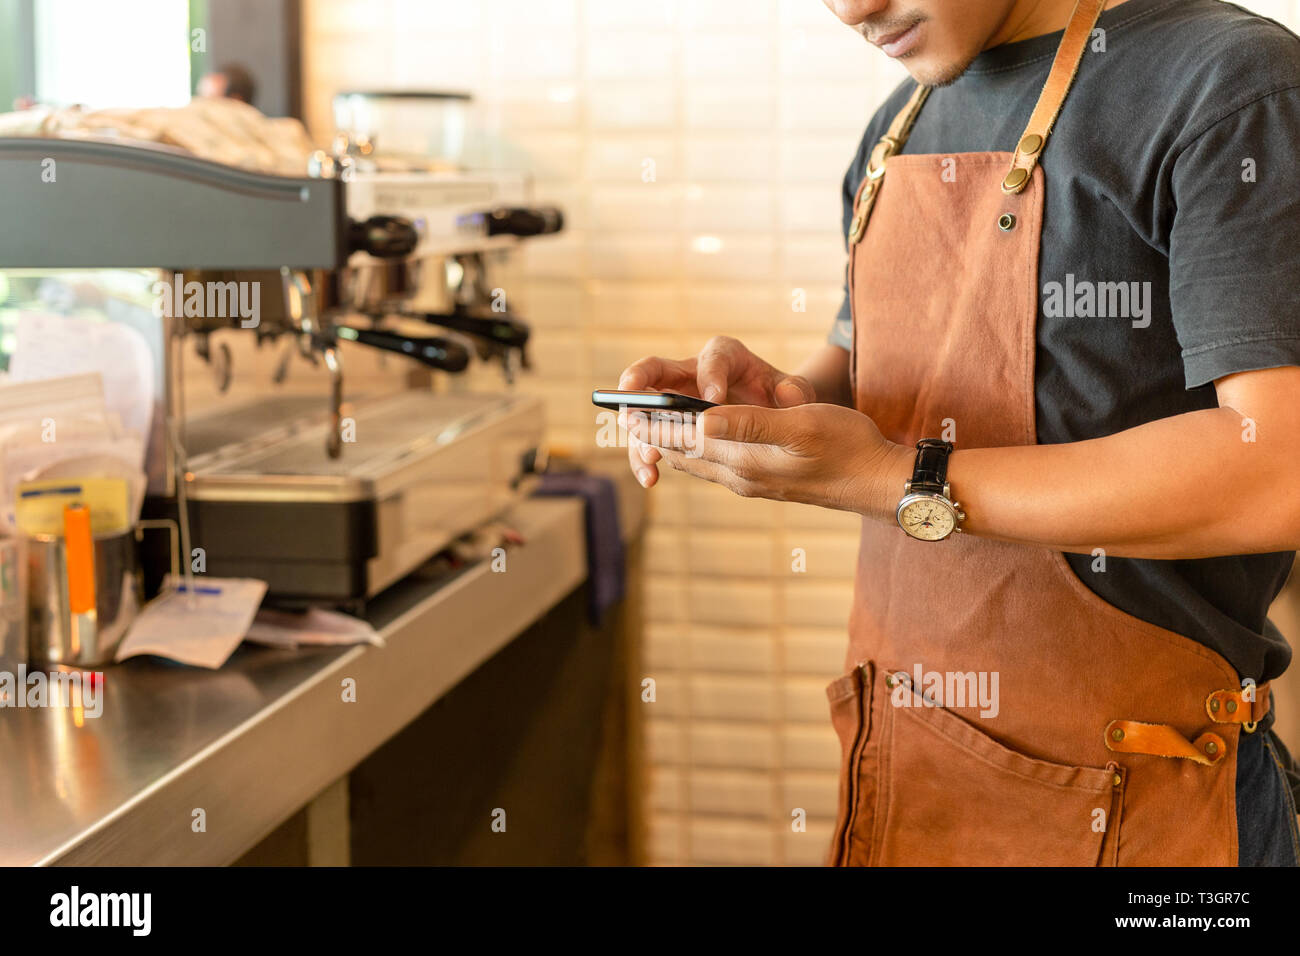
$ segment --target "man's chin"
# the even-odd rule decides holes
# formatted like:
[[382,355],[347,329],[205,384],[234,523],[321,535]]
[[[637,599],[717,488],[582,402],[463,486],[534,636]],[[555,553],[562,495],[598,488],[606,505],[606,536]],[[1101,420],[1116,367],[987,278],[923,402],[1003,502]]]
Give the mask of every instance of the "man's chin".
[[968,68],[973,58],[958,62],[922,56],[901,57],[899,61],[905,68],[915,81],[924,86],[937,87],[948,86],[960,78]]

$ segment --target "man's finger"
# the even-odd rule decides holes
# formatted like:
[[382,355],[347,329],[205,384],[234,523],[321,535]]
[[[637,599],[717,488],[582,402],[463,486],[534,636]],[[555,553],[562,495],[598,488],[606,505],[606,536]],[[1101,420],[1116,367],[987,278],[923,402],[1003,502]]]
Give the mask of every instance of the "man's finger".
[[696,439],[694,413],[629,411],[626,419],[630,442],[635,439],[655,448],[689,449]]
[[708,439],[718,439],[742,443],[778,445],[785,444],[791,432],[791,410],[771,409],[749,405],[732,405],[709,409],[702,413],[699,420],[700,431]]
[[618,387],[623,390],[637,390],[654,389],[679,391],[688,390],[694,387],[695,378],[693,360],[678,361],[652,356],[637,361],[624,370],[620,378]]
[[680,451],[665,451],[664,462],[676,470],[734,489],[738,482],[736,475],[724,466]]
[[[656,465],[659,455],[657,449],[650,449],[635,438],[629,435],[628,442],[628,457],[630,467],[638,481],[645,488],[651,487],[656,483],[659,476]],[[646,461],[646,455],[648,451],[653,452],[657,457],[652,461]]]
[[721,403],[726,398],[734,358],[738,348],[743,348],[737,340],[726,337],[716,337],[708,342],[697,358],[696,381],[699,396],[708,401]]
[[629,438],[629,443],[634,445],[642,461],[649,465],[653,465],[662,459],[662,455],[659,449],[651,445],[645,444],[635,437],[630,435]]
[[777,407],[785,408],[817,402],[815,390],[809,381],[801,376],[785,376],[776,383],[773,392]]

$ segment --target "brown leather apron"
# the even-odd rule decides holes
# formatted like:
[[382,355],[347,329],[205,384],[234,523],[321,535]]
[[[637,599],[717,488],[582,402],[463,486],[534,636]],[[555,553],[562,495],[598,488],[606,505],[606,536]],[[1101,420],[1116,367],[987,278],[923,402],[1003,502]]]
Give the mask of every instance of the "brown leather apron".
[[[938,543],[915,541],[895,526],[869,520],[863,524],[846,675],[828,687],[832,718],[843,747],[839,816],[828,862],[850,865],[1237,865],[1235,780],[1238,738],[1268,710],[1267,686],[1244,692],[1235,670],[1218,654],[1193,640],[1138,619],[1105,602],[1080,581],[1060,552],[958,534]],[[897,155],[929,92],[920,87],[873,152],[850,230],[849,280],[854,329],[851,371],[856,408],[874,419],[888,440],[908,444],[954,430],[957,448],[1034,444],[1038,262],[1045,182],[1038,162],[1104,1],[1079,0],[1025,135],[1014,153]],[[996,673],[997,707],[982,707],[973,701],[982,675],[988,690]]]

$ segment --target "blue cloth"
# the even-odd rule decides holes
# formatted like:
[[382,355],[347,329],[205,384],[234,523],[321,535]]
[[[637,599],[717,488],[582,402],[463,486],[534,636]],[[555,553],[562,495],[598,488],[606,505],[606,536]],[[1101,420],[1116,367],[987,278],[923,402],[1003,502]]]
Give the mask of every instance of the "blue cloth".
[[593,625],[599,626],[607,609],[625,597],[625,555],[619,519],[617,487],[611,478],[577,472],[544,474],[534,495],[583,497],[585,505],[587,556],[588,564],[588,614]]
[[1297,827],[1296,807],[1287,770],[1292,764],[1289,754],[1279,738],[1261,725],[1258,732],[1251,734],[1241,733],[1238,751],[1236,802],[1240,866],[1300,866],[1300,832]]

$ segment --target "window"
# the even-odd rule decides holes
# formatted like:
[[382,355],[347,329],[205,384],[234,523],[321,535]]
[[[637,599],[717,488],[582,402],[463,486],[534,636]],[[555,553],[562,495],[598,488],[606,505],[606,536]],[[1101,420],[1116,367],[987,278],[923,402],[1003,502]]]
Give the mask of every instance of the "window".
[[89,108],[179,106],[190,100],[190,9],[187,0],[42,0],[34,5],[36,99],[40,102],[58,106],[80,104]]

